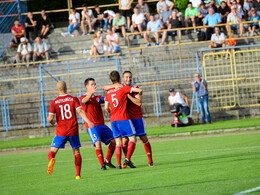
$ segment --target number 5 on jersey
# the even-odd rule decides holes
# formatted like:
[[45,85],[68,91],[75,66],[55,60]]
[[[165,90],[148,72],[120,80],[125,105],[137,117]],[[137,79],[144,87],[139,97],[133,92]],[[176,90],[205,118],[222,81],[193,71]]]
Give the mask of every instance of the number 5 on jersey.
[[117,95],[116,94],[112,94],[111,96],[112,98],[113,106],[116,107],[118,106],[118,102],[117,98],[113,97]]
[[63,119],[64,121],[64,115],[66,119],[70,119],[72,116],[72,114],[70,110],[70,105],[69,104],[65,104],[63,109],[63,105],[61,105],[59,106],[61,110],[62,121]]

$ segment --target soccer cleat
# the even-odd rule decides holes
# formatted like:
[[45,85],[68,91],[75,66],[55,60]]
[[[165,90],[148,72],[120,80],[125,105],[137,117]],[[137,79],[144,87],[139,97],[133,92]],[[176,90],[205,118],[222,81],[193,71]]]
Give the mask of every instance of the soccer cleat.
[[105,159],[104,163],[106,163],[104,164],[110,168],[117,168],[110,162],[112,161],[109,162]]
[[126,159],[125,160],[123,165],[123,169],[125,164],[125,169],[127,165],[128,166],[131,168],[136,168],[131,161],[130,161]]
[[122,167],[124,170],[127,166],[126,162],[124,162]]
[[149,167],[153,167],[154,165],[154,163],[152,162],[150,162],[148,163]]
[[76,180],[80,180],[81,178],[81,176],[76,176]]
[[119,165],[118,164],[117,169],[122,169],[122,167],[123,166]]
[[101,170],[103,171],[107,170],[106,166],[107,165],[103,164]]
[[48,166],[47,174],[48,172],[48,174],[52,174],[54,165],[55,163],[55,158],[52,158],[49,163]]

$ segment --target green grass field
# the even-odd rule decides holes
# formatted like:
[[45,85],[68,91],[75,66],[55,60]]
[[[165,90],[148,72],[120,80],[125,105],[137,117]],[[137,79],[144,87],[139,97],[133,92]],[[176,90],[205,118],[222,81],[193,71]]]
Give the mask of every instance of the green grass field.
[[[146,128],[146,131],[149,136],[153,136],[155,137],[161,135],[173,134],[177,133],[190,132],[204,131],[215,130],[224,129],[243,128],[260,126],[260,118],[248,118],[250,119],[235,120],[221,121],[215,122],[210,125],[203,125],[199,124],[185,127],[175,128],[171,127],[170,124],[166,126],[154,127],[150,127]],[[11,148],[31,147],[38,146],[50,145],[53,138],[53,136],[48,136],[50,137],[45,137],[37,138],[13,140],[5,141],[0,141],[0,149]],[[80,135],[80,138],[82,142],[90,141],[90,137],[85,133]]]
[[[223,194],[232,194],[260,186],[260,133],[248,133],[246,134],[228,135],[178,140],[172,140],[157,142],[152,142],[153,154],[155,166],[151,168],[147,166],[147,159],[144,148],[140,142],[138,144],[132,160],[138,168],[134,169],[128,168],[123,170],[111,169],[101,172],[99,163],[96,157],[94,148],[83,148],[81,151],[83,159],[82,176],[82,180],[75,180],[75,175],[74,158],[71,150],[61,150],[57,155],[53,175],[47,175],[47,166],[48,162],[47,155],[48,151],[40,152],[1,155],[0,168],[1,172],[0,176],[1,180],[0,184],[1,194],[69,194],[167,194],[214,194],[218,195]],[[115,154],[112,161],[116,162]],[[259,194],[259,191],[252,194]],[[104,154],[107,148],[105,146]]]

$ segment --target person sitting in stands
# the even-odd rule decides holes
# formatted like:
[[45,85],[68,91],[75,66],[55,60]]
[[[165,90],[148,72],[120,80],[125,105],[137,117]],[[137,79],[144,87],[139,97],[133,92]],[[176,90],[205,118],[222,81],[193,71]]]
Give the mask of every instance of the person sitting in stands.
[[20,23],[19,19],[15,19],[14,24],[14,25],[11,29],[11,30],[13,37],[12,41],[9,43],[10,47],[17,47],[20,43],[20,39],[25,36],[25,32],[24,27],[23,25],[20,25]]
[[44,59],[46,60],[50,60],[50,56],[48,51],[49,49],[49,48],[46,42],[42,41],[40,37],[38,36],[35,41],[37,42],[34,45],[34,50],[33,61],[36,61]]
[[[16,63],[21,63],[21,59],[22,60],[25,62],[30,62],[31,60],[33,50],[31,44],[26,42],[26,38],[24,37],[23,36],[20,40],[21,42],[18,47],[16,57]],[[30,65],[26,66],[29,67],[29,66]]]
[[[27,39],[32,41],[33,40],[34,40],[37,34],[37,22],[35,18],[33,16],[32,12],[28,12],[27,14],[28,18],[27,16],[25,24],[26,29],[25,27],[26,37]],[[30,32],[32,33],[31,36],[32,35],[30,38]]]
[[[106,46],[103,39],[101,35],[101,31],[99,30],[97,31],[96,31],[92,38],[93,42],[93,45],[91,47],[91,51],[90,55],[95,57],[96,60],[97,53],[99,55],[103,55],[104,53],[105,46]],[[91,59],[90,57],[89,59]]]
[[41,13],[41,17],[40,21],[42,29],[41,27],[41,38],[44,38],[42,39],[46,38],[48,32],[49,32],[51,24],[51,21],[48,15],[46,15],[45,10],[42,10]]
[[69,21],[68,32],[62,32],[61,35],[65,37],[66,36],[68,35],[72,37],[75,35],[72,35],[73,31],[79,27],[80,25],[80,15],[77,11],[76,13],[76,9],[73,7],[71,7],[70,10]]

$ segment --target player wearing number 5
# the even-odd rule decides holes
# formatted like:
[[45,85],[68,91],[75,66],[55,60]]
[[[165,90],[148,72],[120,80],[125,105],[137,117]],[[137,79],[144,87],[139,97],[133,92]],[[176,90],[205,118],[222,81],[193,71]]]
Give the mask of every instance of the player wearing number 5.
[[57,84],[57,89],[59,93],[59,97],[52,101],[50,106],[49,115],[47,120],[50,124],[54,125],[54,117],[56,113],[57,128],[56,126],[56,135],[53,140],[50,151],[48,154],[49,163],[48,166],[48,174],[52,174],[55,161],[55,156],[60,148],[64,148],[67,141],[69,141],[73,150],[75,158],[76,175],[76,179],[80,179],[80,176],[82,160],[79,149],[81,145],[79,137],[78,124],[76,114],[76,110],[79,115],[83,118],[85,122],[87,122],[90,128],[94,128],[94,125],[89,119],[84,111],[80,105],[79,101],[77,98],[67,94],[67,90],[66,83],[60,80]]
[[[131,161],[131,157],[135,149],[136,143],[136,132],[134,127],[131,121],[128,113],[126,108],[127,104],[127,94],[134,92],[138,93],[142,93],[142,90],[140,88],[136,88],[129,86],[123,86],[125,87],[116,89],[114,88],[107,91],[105,99],[105,109],[110,115],[111,124],[114,137],[116,141],[116,148],[117,166],[118,170],[122,168],[121,163],[122,149],[121,151],[122,143],[122,138],[128,137],[130,142],[129,142],[127,154],[124,164],[125,164],[132,168],[136,168]],[[110,78],[113,84],[121,83],[120,74],[116,71],[112,71],[110,74]]]

